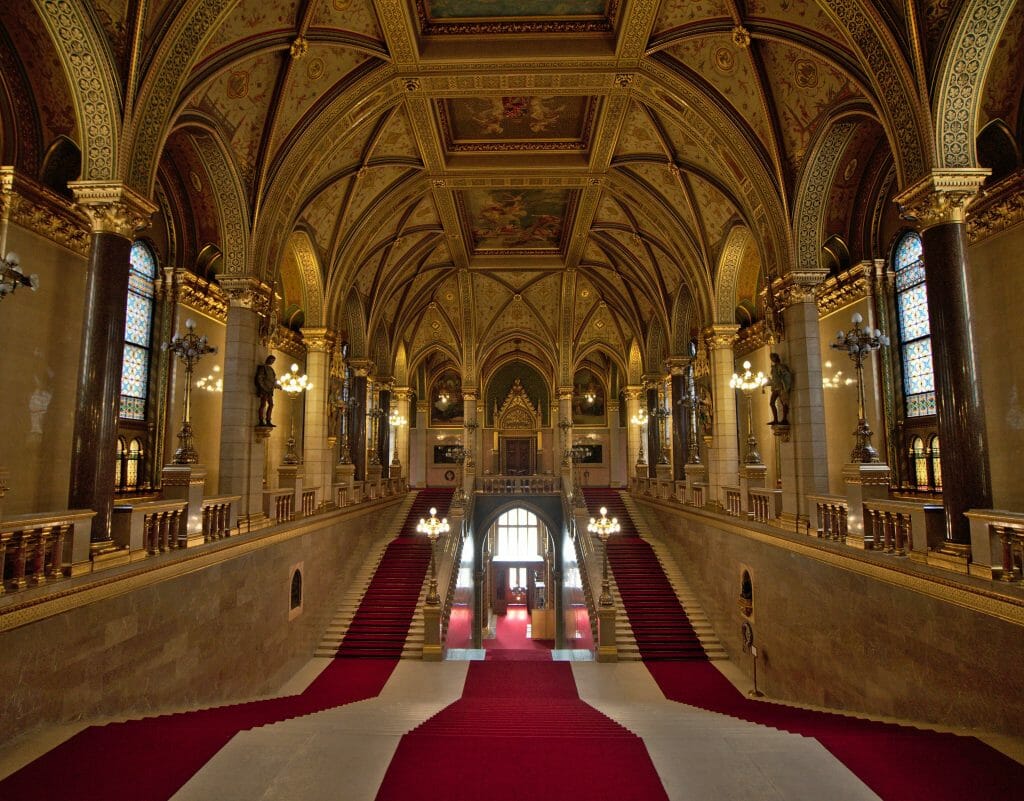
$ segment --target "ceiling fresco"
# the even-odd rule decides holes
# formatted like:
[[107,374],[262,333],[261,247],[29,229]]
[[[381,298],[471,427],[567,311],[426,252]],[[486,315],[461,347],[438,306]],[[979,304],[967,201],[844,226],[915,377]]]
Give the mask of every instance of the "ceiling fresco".
[[[365,342],[385,326],[393,349],[426,354],[435,346],[454,359],[532,351],[552,365],[570,330],[576,348],[646,346],[653,329],[673,343],[674,304],[682,286],[694,302],[693,326],[706,325],[717,304],[714,288],[727,234],[739,223],[751,231],[741,295],[796,267],[794,232],[797,210],[821,207],[812,225],[849,238],[850,253],[866,259],[884,252],[900,213],[889,198],[915,155],[926,169],[935,162],[934,109],[929,107],[947,43],[964,6],[944,0],[926,0],[910,26],[905,5],[892,0],[856,4],[862,25],[841,2],[782,0],[265,0],[65,0],[58,2],[3,3],[0,24],[36,101],[28,116],[40,155],[60,136],[98,138],[70,64],[76,57],[39,16],[74,7],[92,24],[116,111],[123,146],[114,154],[129,176],[174,207],[168,218],[187,229],[167,238],[166,264],[187,260],[193,241],[232,246],[223,212],[237,178],[251,225],[243,263],[271,284],[293,231],[307,232],[323,271],[326,320],[344,325],[340,304],[354,290],[365,305]],[[977,127],[997,117],[1021,136],[1024,2],[986,6],[1009,15],[991,55],[997,74],[978,84]],[[829,152],[828,186],[814,186],[825,200],[807,206],[798,195],[815,166],[807,162],[832,125],[846,121],[858,127],[844,152]],[[908,117],[920,122],[921,153],[904,153]],[[228,169],[202,163],[212,142],[223,150]],[[5,125],[4,145],[27,128]]]
[[447,152],[474,152],[504,150],[585,150],[592,134],[597,104],[597,98],[577,96],[502,96],[447,99],[437,102],[438,117]]
[[571,190],[539,189],[522,190],[514,189],[482,189],[465,191],[458,194],[458,202],[464,225],[469,232],[475,253],[531,253],[539,251],[558,251],[561,247],[573,198]]

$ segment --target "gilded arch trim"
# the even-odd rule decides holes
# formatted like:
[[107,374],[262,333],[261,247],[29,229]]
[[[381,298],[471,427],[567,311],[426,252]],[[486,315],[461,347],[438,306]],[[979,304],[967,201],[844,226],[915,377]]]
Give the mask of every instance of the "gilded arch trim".
[[717,324],[730,324],[734,322],[737,302],[737,289],[741,257],[752,237],[750,229],[744,225],[734,225],[727,237],[716,272],[715,301],[715,319]]

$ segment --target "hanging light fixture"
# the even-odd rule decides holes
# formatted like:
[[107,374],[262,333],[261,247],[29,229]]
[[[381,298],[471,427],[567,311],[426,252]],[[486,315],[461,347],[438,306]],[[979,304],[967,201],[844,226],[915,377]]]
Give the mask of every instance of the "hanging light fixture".
[[0,260],[0,300],[14,293],[19,287],[24,286],[28,287],[34,292],[39,285],[38,274],[25,275],[21,269],[19,256],[15,252],[10,252]]

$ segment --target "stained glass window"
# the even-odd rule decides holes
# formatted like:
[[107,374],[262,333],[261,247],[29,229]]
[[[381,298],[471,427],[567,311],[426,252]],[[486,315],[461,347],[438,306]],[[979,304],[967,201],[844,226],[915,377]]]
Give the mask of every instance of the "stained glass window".
[[144,420],[147,395],[149,361],[151,344],[154,289],[157,267],[154,255],[149,247],[141,241],[137,241],[131,246],[130,259],[129,287],[125,328],[125,345],[122,369],[120,415],[123,419]]
[[907,233],[896,247],[895,262],[897,301],[902,359],[904,393],[906,401],[906,413],[909,418],[936,414],[936,406],[929,319],[921,238],[915,233]]

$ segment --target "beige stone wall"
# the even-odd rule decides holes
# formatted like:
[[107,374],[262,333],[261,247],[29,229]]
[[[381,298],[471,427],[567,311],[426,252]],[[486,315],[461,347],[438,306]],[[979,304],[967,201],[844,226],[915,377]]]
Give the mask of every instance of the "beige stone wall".
[[39,274],[40,287],[35,293],[24,286],[3,301],[0,311],[0,396],[3,400],[3,434],[0,438],[0,466],[10,471],[10,490],[3,502],[4,516],[67,508],[70,464],[87,260],[11,223],[5,248],[18,254],[25,274]]
[[[333,514],[327,527],[251,551],[245,555],[128,593],[119,595],[0,634],[0,686],[5,687],[0,706],[0,741],[13,738],[34,727],[103,716],[148,714],[155,711],[241,700],[274,690],[310,657],[341,593],[348,587],[372,544],[393,535],[392,519],[398,502],[371,507],[360,514]],[[291,566],[303,562],[303,613],[289,618]]]
[[901,587],[894,586],[719,527],[710,516],[678,513],[641,503],[693,588],[735,663],[751,675],[751,657],[741,652],[741,617],[737,603],[743,569],[749,570],[753,581],[754,613],[753,624],[759,655],[758,685],[771,697],[831,707],[1023,735],[1024,723],[1013,700],[1024,696],[1024,641],[1019,627]]
[[986,423],[992,476],[994,508],[1024,511],[1024,483],[1020,478],[1020,454],[1024,453],[1024,357],[1018,344],[1024,341],[1024,316],[1019,312],[1024,299],[1024,225],[1018,225],[972,248],[970,254],[972,305],[975,343],[986,413]]
[[[199,379],[212,377],[214,383],[223,376],[226,326],[222,323],[186,306],[178,306],[171,330],[181,335],[186,332],[185,321],[191,318],[196,322],[196,334],[207,336],[209,344],[217,348],[217,352],[203,357],[196,366],[192,381],[191,404],[191,419],[195,445],[200,457],[200,464],[207,469],[205,495],[216,495],[219,484],[219,459],[223,393],[197,388]],[[173,357],[171,364],[165,446],[165,462],[170,463],[179,444],[177,435],[181,429],[184,397],[184,364],[179,357]],[[162,343],[155,343],[156,348]]]
[[[862,299],[821,317],[819,324],[822,356],[822,374],[824,389],[829,481],[829,492],[833,494],[845,494],[842,476],[842,467],[850,461],[850,454],[855,442],[853,434],[858,421],[856,373],[853,361],[846,354],[830,347],[839,330],[848,331],[852,326],[851,317],[856,312],[861,314],[864,327],[877,325],[869,299]],[[877,371],[879,360],[877,351],[865,362],[864,369],[866,419],[874,435],[872,441],[882,461],[887,460],[880,382]],[[899,332],[889,330],[888,334],[895,344]]]

